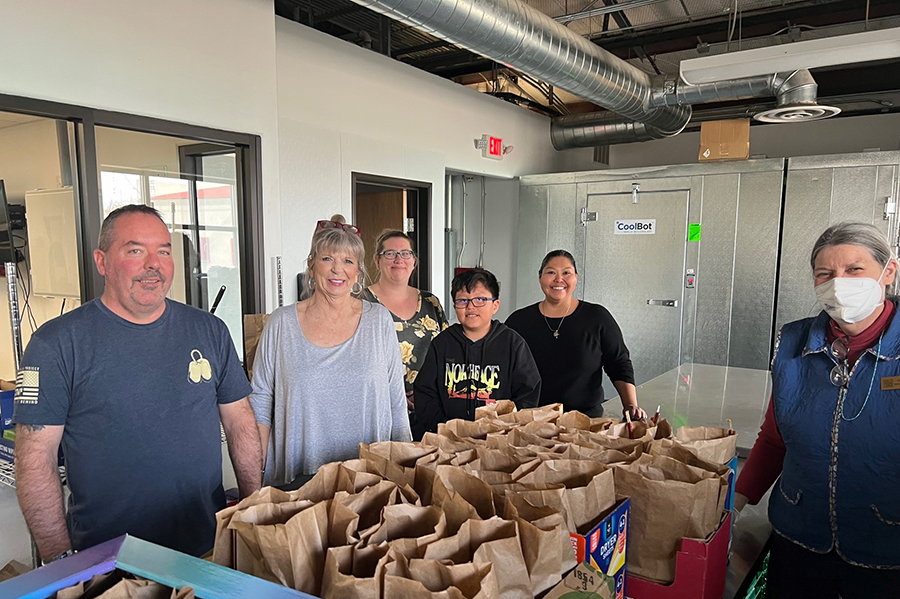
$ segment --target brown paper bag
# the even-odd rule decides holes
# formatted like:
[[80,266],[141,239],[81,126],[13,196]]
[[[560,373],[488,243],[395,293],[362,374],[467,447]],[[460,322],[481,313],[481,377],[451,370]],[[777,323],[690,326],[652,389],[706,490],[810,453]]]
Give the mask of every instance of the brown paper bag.
[[524,424],[535,421],[541,421],[556,422],[563,413],[563,407],[561,403],[554,404],[522,410],[516,412],[500,415],[496,418],[501,421],[516,424]]
[[616,491],[613,473],[602,464],[583,460],[555,460],[542,462],[538,468],[522,478],[519,482],[526,485],[533,484],[560,484],[566,486],[565,492],[568,508],[569,526],[574,525],[570,532],[582,534],[589,532],[603,514],[616,503]]
[[727,486],[727,478],[685,464],[667,456],[645,454],[630,464],[613,467],[616,491],[631,498],[632,517],[630,521],[628,567],[630,573],[658,582],[667,583],[674,581],[676,554],[682,537],[705,538],[717,528],[724,503]]
[[326,554],[322,588],[322,599],[380,599],[383,575],[378,563],[387,554],[389,547],[385,544],[370,546],[355,545],[329,548]]
[[[98,599],[170,599],[178,593],[169,587],[147,580],[141,580],[123,579],[107,591],[98,596]],[[188,589],[191,597],[194,593]]]
[[676,433],[675,439],[691,452],[701,458],[715,463],[726,464],[736,455],[736,448],[737,434],[729,434],[728,429],[709,427],[693,427],[681,426]]
[[357,543],[356,532],[359,516],[346,507],[332,499],[316,504],[292,517],[285,525],[285,531],[294,580],[294,589],[316,596],[320,596],[324,567],[325,555],[328,548]]
[[419,559],[407,560],[401,555],[385,565],[384,588],[384,598],[469,599],[499,599],[500,595],[497,586],[493,566],[489,564],[446,564],[432,560]]
[[273,487],[264,487],[243,500],[236,505],[220,510],[216,515],[217,526],[212,559],[214,563],[227,567],[235,568],[234,561],[235,548],[233,542],[233,532],[229,527],[230,521],[235,514],[251,506],[259,504],[284,502],[292,500],[290,495]]
[[537,507],[530,504],[523,498],[511,492],[505,492],[503,518],[517,522],[522,552],[532,585],[532,593],[536,596],[558,583],[564,574],[576,565],[576,559],[564,518],[558,511],[548,507]]
[[441,505],[444,499],[451,493],[456,493],[476,509],[478,516],[482,519],[487,519],[492,517],[496,514],[490,485],[466,472],[461,467],[440,465],[436,469],[436,479],[432,497],[434,505]]
[[523,427],[519,427],[510,431],[507,437],[509,446],[522,447],[535,446],[547,449],[552,449],[562,444],[557,440],[552,438],[546,438],[526,432]]
[[651,445],[649,454],[654,455],[661,455],[670,457],[688,465],[726,477],[729,475],[730,469],[726,464],[718,464],[701,458],[680,444],[677,440],[667,438],[654,441]]
[[252,376],[253,366],[256,352],[262,332],[269,317],[269,314],[245,314],[243,319],[244,325],[244,338],[245,358],[244,363],[245,369],[249,376]]
[[486,419],[471,421],[459,419],[454,419],[447,422],[438,424],[438,436],[448,436],[453,435],[457,438],[471,439],[476,441],[485,439],[489,433],[506,432],[510,427],[501,422],[496,422]]
[[382,513],[382,522],[365,541],[366,545],[375,545],[387,543],[392,550],[409,558],[422,556],[426,545],[446,536],[447,527],[446,518],[441,508],[434,506],[414,506],[407,504],[398,504],[391,506],[387,506]]
[[307,500],[318,503],[333,499],[336,493],[343,491],[349,493],[358,493],[364,488],[379,483],[384,477],[379,474],[363,471],[352,470],[339,461],[322,465],[311,480],[298,489],[288,493],[295,500]]
[[476,408],[475,420],[486,418],[495,417],[516,412],[517,410],[515,403],[511,400],[497,400],[494,404],[490,404],[485,406]]
[[364,531],[380,523],[382,510],[387,506],[405,502],[398,486],[391,481],[384,480],[376,485],[370,486],[355,494],[351,494],[344,492],[339,492],[335,495],[334,500],[348,508],[359,516],[358,529],[362,535]]
[[449,560],[455,564],[471,562],[476,565],[497,564],[495,573],[499,595],[505,599],[533,599],[530,579],[522,574],[527,571],[518,536],[518,529],[515,522],[507,521],[495,517],[485,521],[471,520],[462,525],[457,535],[435,541],[425,548],[425,559],[442,560]]
[[290,555],[287,549],[287,540],[285,523],[298,513],[313,506],[312,502],[306,501],[290,502],[253,505],[234,514],[230,521],[228,528],[234,533],[235,552],[234,557],[234,568],[245,573],[290,587],[294,585]]
[[436,447],[428,447],[418,443],[409,443],[388,441],[370,444],[360,443],[359,454],[360,459],[368,460],[370,465],[374,467],[383,478],[391,480],[401,486],[407,485],[415,489],[415,465],[418,460],[436,451]]
[[446,452],[454,452],[464,451],[484,445],[483,441],[476,439],[460,437],[451,431],[445,430],[442,435],[429,432],[425,433],[421,442],[423,446],[436,447]]

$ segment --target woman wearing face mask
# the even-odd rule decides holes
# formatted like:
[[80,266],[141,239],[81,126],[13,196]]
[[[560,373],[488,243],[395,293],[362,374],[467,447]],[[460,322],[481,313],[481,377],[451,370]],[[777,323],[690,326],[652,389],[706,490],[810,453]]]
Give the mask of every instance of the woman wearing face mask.
[[747,502],[756,503],[778,478],[769,500],[769,517],[775,531],[768,570],[767,595],[769,599],[804,597],[853,599],[896,596],[900,587],[900,392],[900,322],[894,322],[897,298],[886,298],[885,288],[893,283],[898,269],[886,238],[875,226],[859,223],[844,223],[828,228],[814,245],[810,260],[817,299],[823,310],[818,316],[786,324],[781,330],[772,367],[773,395],[757,440],[737,482],[736,508],[740,510]]
[[538,272],[540,285],[545,297],[541,302],[518,310],[508,317],[506,324],[525,339],[533,355],[542,379],[540,405],[562,402],[565,410],[577,410],[592,417],[604,416],[602,379],[604,370],[618,392],[624,412],[633,420],[646,419],[646,413],[639,407],[634,382],[633,366],[620,329],[613,317],[603,306],[578,300],[573,296],[579,279],[574,257],[566,250],[553,250],[544,257]]

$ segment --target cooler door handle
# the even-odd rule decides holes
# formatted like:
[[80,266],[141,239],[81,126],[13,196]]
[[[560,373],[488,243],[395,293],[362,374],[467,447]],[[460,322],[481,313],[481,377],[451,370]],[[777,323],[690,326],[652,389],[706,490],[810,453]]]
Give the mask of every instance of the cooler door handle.
[[678,307],[678,300],[666,299],[648,299],[647,304],[652,306],[673,307]]

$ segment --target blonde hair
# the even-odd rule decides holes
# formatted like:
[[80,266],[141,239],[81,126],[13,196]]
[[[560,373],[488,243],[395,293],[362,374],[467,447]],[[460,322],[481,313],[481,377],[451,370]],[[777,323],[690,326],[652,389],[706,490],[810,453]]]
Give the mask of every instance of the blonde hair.
[[[365,250],[363,242],[359,236],[339,228],[330,228],[328,229],[318,229],[313,236],[310,251],[307,260],[307,277],[309,281],[313,281],[312,272],[312,265],[320,255],[331,253],[345,253],[353,256],[357,263],[359,270],[357,282],[362,288],[357,292],[352,293],[357,296],[366,286],[367,275],[365,265]],[[315,289],[311,286],[310,290],[304,295],[308,297],[315,293]]]
[[[404,239],[409,242],[410,248],[415,254],[415,244],[411,237],[402,231],[388,228],[382,231],[375,243],[375,261],[381,258],[380,254],[384,249],[384,244],[390,239],[397,238]],[[382,278],[380,269],[375,273],[372,274],[376,283]],[[418,265],[418,259],[416,255],[413,272]]]

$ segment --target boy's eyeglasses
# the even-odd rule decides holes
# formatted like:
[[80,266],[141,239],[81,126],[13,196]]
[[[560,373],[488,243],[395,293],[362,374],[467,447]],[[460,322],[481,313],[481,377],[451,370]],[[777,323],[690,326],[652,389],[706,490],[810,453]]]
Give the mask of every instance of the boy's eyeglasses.
[[378,254],[380,256],[392,262],[397,256],[404,260],[408,260],[414,257],[415,253],[411,250],[385,250]]
[[470,302],[475,307],[482,307],[491,302],[496,301],[496,298],[486,297],[474,297],[476,298],[462,299],[454,299],[453,302],[454,307],[458,309],[465,309]]
[[360,228],[355,225],[326,220],[321,220],[317,222],[317,228],[326,230],[331,229],[340,229],[356,235],[361,236]]

